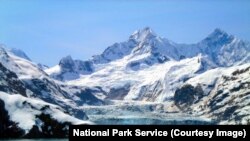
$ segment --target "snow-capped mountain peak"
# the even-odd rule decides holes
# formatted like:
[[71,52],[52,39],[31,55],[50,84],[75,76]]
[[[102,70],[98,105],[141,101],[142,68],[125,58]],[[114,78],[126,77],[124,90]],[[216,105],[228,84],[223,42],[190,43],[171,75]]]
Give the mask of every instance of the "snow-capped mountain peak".
[[71,56],[69,55],[65,57],[60,60],[59,65],[60,66],[65,69],[72,70],[73,70],[74,64],[74,62]]
[[[76,60],[69,56],[62,58],[57,66],[43,70],[43,65],[38,65],[20,57],[0,46],[0,111],[11,117],[16,117],[16,111],[9,110],[14,108],[23,111],[25,110],[25,115],[33,111],[29,118],[37,120],[28,127],[19,126],[26,130],[31,130],[32,126],[40,123],[40,115],[46,113],[48,117],[58,119],[52,115],[59,113],[65,117],[64,112],[69,114],[79,119],[89,119],[95,122],[99,118],[127,116],[128,112],[139,117],[136,109],[138,109],[139,113],[147,116],[147,111],[154,114],[185,113],[195,117],[208,117],[212,120],[216,119],[216,123],[223,121],[228,122],[233,117],[232,123],[242,123],[246,121],[250,122],[249,94],[250,44],[233,36],[228,34],[220,29],[216,29],[203,40],[195,44],[179,44],[158,36],[150,28],[146,27],[133,33],[128,40],[116,43],[105,49],[103,53],[92,58],[86,61]],[[23,123],[18,117],[12,120],[18,123]],[[33,99],[39,99],[46,102],[36,101]],[[101,106],[88,106],[86,105],[103,105]],[[62,81],[63,82],[55,81],[54,79]],[[135,107],[138,103],[139,108]],[[13,95],[18,93],[22,95]],[[13,98],[16,99],[13,104]],[[2,107],[11,107],[5,109]],[[164,118],[168,116],[163,115]]]
[[205,39],[201,41],[203,44],[207,44],[207,46],[221,46],[232,42],[235,38],[233,35],[230,35],[224,31],[218,28],[216,28],[212,33],[208,35],[209,36],[205,38]]
[[8,50],[8,51],[21,58],[31,61],[31,59],[24,53],[25,52],[19,49],[13,48],[12,48]]
[[93,62],[89,61],[84,61],[71,59],[73,58],[70,55],[65,57],[60,60],[59,64],[54,67],[45,69],[45,72],[50,75],[51,75],[51,77],[61,80],[69,80],[76,79],[80,77],[80,75],[87,74],[89,74],[93,72],[94,70],[93,66]]
[[140,30],[136,30],[130,37],[130,39],[133,39],[139,42],[146,41],[144,40],[149,40],[153,38],[157,37],[157,36],[153,30],[149,27],[146,27]]
[[232,35],[231,35],[220,29],[217,28],[203,40],[199,43],[197,45],[201,50],[204,55],[208,55],[213,62],[219,66],[224,66],[222,67],[228,66],[232,66],[237,64],[241,64],[249,61],[249,57],[250,45],[249,43],[239,39]]
[[219,28],[215,28],[213,32],[209,34],[209,36],[207,37],[214,38],[218,38],[230,36],[228,33],[223,30]]
[[233,36],[218,28],[217,28],[203,40],[196,44],[179,44],[171,41],[167,39],[156,35],[152,29],[148,27],[141,29],[136,31],[131,35],[127,41],[116,43],[108,47],[104,51],[102,54],[93,56],[93,58],[87,61],[73,60],[71,56],[64,57],[57,66],[46,70],[47,73],[54,78],[65,81],[68,80],[78,79],[82,75],[88,75],[93,73],[101,69],[105,69],[106,64],[117,61],[122,60],[122,64],[129,70],[139,70],[150,67],[157,64],[161,64],[171,60],[179,61],[188,58],[192,58],[200,54],[203,56],[207,56],[206,63],[210,64],[208,68],[212,68],[216,66],[232,66],[237,64],[241,64],[249,61],[248,53],[250,49],[249,44]]
[[27,56],[25,52],[20,49],[14,48],[9,48],[5,45],[4,44],[0,44],[0,48],[1,52],[0,50],[1,53],[5,52],[5,54],[13,54],[13,55],[29,61],[31,61],[31,59]]

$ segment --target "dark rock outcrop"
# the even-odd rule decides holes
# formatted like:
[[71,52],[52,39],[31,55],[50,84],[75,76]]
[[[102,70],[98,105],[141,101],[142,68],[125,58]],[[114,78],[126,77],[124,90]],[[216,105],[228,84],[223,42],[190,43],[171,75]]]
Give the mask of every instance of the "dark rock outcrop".
[[175,105],[180,109],[184,111],[189,110],[189,107],[196,102],[202,98],[204,94],[202,89],[200,85],[198,85],[195,87],[191,85],[187,84],[183,86],[175,91],[174,100]]
[[80,75],[85,74],[90,74],[94,71],[93,62],[91,61],[85,61],[77,60],[73,60],[71,56],[67,56],[67,57],[62,58],[59,63],[60,71],[61,72],[59,72],[50,76],[53,77],[53,78],[61,81],[72,80],[76,79],[80,77]]
[[130,89],[130,85],[125,85],[125,86],[118,88],[111,88],[106,98],[107,99],[108,99],[123,100],[125,96],[129,93]]
[[18,93],[24,96],[26,96],[26,90],[25,86],[22,81],[18,79],[17,75],[13,72],[9,70],[2,65],[2,63],[0,63],[0,81],[1,79],[2,83],[0,83],[0,91],[1,91],[9,93]]
[[31,129],[29,133],[24,136],[26,138],[64,138],[68,137],[69,132],[68,134],[69,126],[72,124],[68,122],[61,123],[54,119],[49,115],[43,113],[40,115],[36,116],[43,124],[40,128],[40,130],[38,126],[34,125],[32,129]]
[[88,88],[84,88],[86,89],[79,91],[81,92],[74,94],[80,98],[80,101],[77,102],[79,106],[84,105],[82,104],[95,105],[100,105],[104,103],[104,102],[93,95],[94,91],[94,90]]

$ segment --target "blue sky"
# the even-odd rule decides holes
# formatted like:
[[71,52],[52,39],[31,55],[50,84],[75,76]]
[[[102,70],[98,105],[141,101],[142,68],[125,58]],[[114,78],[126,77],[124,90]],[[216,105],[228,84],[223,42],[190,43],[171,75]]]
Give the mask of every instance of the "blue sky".
[[4,44],[9,47],[22,49],[33,60],[51,66],[56,65],[63,56],[70,55],[76,59],[80,59],[84,60],[89,59],[92,55],[99,54],[108,46],[116,42],[124,41],[136,30],[148,26],[152,28],[157,34],[179,43],[194,43],[200,41],[217,27],[218,27],[245,40],[250,41],[250,0],[156,0],[64,0],[0,0],[0,43]]

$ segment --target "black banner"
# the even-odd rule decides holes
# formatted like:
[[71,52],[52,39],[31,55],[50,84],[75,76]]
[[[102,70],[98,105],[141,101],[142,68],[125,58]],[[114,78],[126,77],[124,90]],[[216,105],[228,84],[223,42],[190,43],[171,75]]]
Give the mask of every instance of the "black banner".
[[227,125],[223,126],[201,125],[202,126],[193,125],[195,126],[183,125],[79,125],[75,126],[70,126],[69,141],[73,141],[86,138],[87,137],[163,137],[167,139],[177,139],[181,138],[182,139],[186,138],[187,139],[191,138],[204,139],[242,139],[246,140],[250,139],[250,126],[231,126]]

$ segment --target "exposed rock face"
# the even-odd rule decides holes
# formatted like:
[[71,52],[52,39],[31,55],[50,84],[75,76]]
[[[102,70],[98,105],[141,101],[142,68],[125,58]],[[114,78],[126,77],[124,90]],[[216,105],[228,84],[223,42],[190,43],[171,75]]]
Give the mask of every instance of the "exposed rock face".
[[73,60],[71,56],[66,56],[60,60],[59,65],[57,67],[59,68],[59,72],[58,72],[55,74],[54,74],[50,76],[58,80],[62,81],[66,81],[76,79],[80,77],[80,75],[85,75],[90,74],[94,71],[93,62],[89,61]]
[[73,71],[74,67],[73,69],[74,65],[74,60],[70,57],[72,56],[69,56],[62,58],[59,63],[59,67],[60,65],[61,67],[64,71]]
[[204,94],[202,89],[200,85],[199,85],[195,87],[191,85],[187,85],[189,84],[182,86],[181,88],[176,90],[174,97],[174,101],[176,106],[180,108],[180,109],[186,111],[184,110],[188,110],[190,106],[202,98]]
[[249,110],[250,98],[249,100],[250,92],[250,67],[248,67],[243,69],[239,69],[233,72],[231,76],[223,76],[221,80],[219,81],[211,99],[209,100],[208,105],[209,113],[219,121],[223,123],[240,124],[249,124],[250,122],[250,115]]
[[143,86],[140,90],[140,94],[138,98],[138,100],[154,101],[156,100],[159,95],[163,90],[162,91],[163,86],[162,82],[159,81],[151,85],[147,85]]
[[26,96],[26,89],[23,83],[20,81],[15,73],[9,70],[2,65],[2,63],[0,63],[0,82],[1,80],[0,87],[0,91],[2,91],[10,93],[18,93],[24,95],[22,96]]
[[45,114],[40,114],[42,115],[38,115],[36,118],[40,119],[43,124],[40,128],[40,130],[38,126],[34,125],[33,127],[28,134],[25,135],[25,138],[64,138],[68,137],[69,132],[68,134],[69,126],[72,124],[68,122],[61,123],[54,119],[49,115]]
[[[0,92],[5,92],[9,94],[20,94],[23,96],[30,98],[35,98],[40,99],[46,102],[57,105],[61,107],[67,111],[72,115],[78,118],[83,120],[88,118],[85,113],[78,108],[79,104],[83,105],[84,104],[96,103],[100,101],[96,97],[92,95],[94,93],[89,93],[85,96],[81,95],[77,95],[76,91],[82,90],[80,87],[73,91],[69,90],[69,86],[64,86],[64,87],[51,78],[40,68],[32,62],[26,59],[20,58],[17,56],[12,55],[14,54],[8,52],[3,48],[0,47]],[[70,67],[70,63],[76,63],[68,57],[64,59],[61,63],[65,68]],[[75,101],[72,99],[79,99],[82,101]],[[83,68],[84,66],[79,65]],[[81,93],[84,94],[84,92]]]
[[[0,95],[1,99],[0,104],[1,117],[0,126],[1,137],[5,137],[3,131],[9,136],[11,131],[17,137],[54,137],[58,138],[68,136],[67,131],[70,122],[67,120],[59,120],[58,117],[54,117],[56,111],[65,116],[70,116],[82,120],[87,120],[88,118],[83,108],[94,107],[98,109],[98,116],[111,116],[106,113],[107,107],[111,107],[111,114],[118,112],[117,105],[102,105],[106,103],[116,104],[120,102],[131,103],[131,107],[125,104],[122,110],[132,111],[136,115],[140,113],[151,117],[144,112],[148,109],[149,113],[158,112],[174,112],[183,114],[190,113],[191,117],[200,116],[219,121],[215,123],[238,124],[249,124],[250,120],[250,103],[249,99],[250,91],[250,77],[249,73],[250,51],[250,44],[224,32],[224,31],[217,29],[209,36],[197,44],[179,44],[158,36],[149,28],[145,28],[134,33],[127,41],[120,43],[116,43],[108,48],[100,55],[95,56],[91,59],[86,61],[74,60],[69,56],[62,58],[58,65],[49,69],[45,66],[34,63],[23,53],[19,51],[11,53],[0,47]],[[13,119],[13,106],[19,111],[21,110],[26,111],[23,118]],[[33,119],[34,123],[28,129],[19,123],[26,123],[26,119]],[[164,103],[157,112],[154,107],[145,105],[146,102],[157,104],[156,105]],[[47,104],[42,109],[37,102],[33,101],[38,99]],[[14,95],[17,94],[15,99],[10,98],[11,101],[5,100]],[[33,113],[32,118],[26,118],[28,113]],[[245,67],[241,64],[249,65],[247,69],[239,69]],[[223,74],[236,70],[231,74]],[[47,69],[47,74],[42,70]],[[5,91],[7,96],[2,96]],[[182,120],[182,117],[174,115]],[[21,122],[17,119],[25,119]],[[50,106],[54,104],[59,107]],[[135,106],[136,102],[140,107]],[[20,93],[23,97],[18,97]],[[124,112],[126,116],[129,112]],[[16,100],[15,104],[11,103]],[[90,114],[89,118],[93,118]],[[19,101],[25,98],[22,102]],[[164,104],[167,104],[166,109]],[[116,117],[116,115],[110,115]]]
[[[89,93],[82,91],[80,93],[76,92],[77,93],[72,92],[69,94],[71,92],[66,91],[59,85],[54,82],[46,78],[41,79],[37,79],[35,78],[28,81],[25,81],[26,88],[33,92],[33,97],[36,97],[45,101],[53,104],[58,105],[67,111],[72,115],[75,116],[75,117],[83,120],[88,119],[87,115],[82,111],[76,107],[73,107],[66,103],[62,102],[61,97],[65,98],[66,99],[72,99],[73,96],[78,98],[79,99],[78,101],[74,101],[77,106],[81,106],[84,104],[94,105],[99,102],[102,101],[98,99],[90,93]],[[59,97],[60,99],[55,98],[55,97]]]
[[[116,43],[108,47],[102,54],[94,56],[87,61],[87,65],[77,65],[76,60],[74,60],[69,56],[62,59],[58,65],[47,70],[46,72],[52,77],[59,80],[67,81],[69,84],[81,86],[101,87],[109,95],[108,98],[113,99],[140,100],[162,102],[172,99],[176,89],[181,87],[185,82],[192,78],[202,74],[212,69],[219,68],[226,68],[244,64],[250,62],[250,46],[249,42],[241,40],[234,36],[227,33],[220,29],[216,29],[210,34],[202,40],[197,43],[191,44],[180,44],[159,36],[153,32],[153,30],[147,27],[133,33],[127,41]],[[79,73],[75,71],[75,66],[84,66],[86,72],[92,72],[90,73]],[[129,91],[127,88],[119,88],[121,84],[120,84],[124,79],[126,84],[130,85]],[[148,74],[149,70],[153,76],[151,80],[149,80],[151,74]],[[158,77],[160,73],[165,74],[160,77]],[[111,94],[116,92],[118,96]],[[171,65],[171,70],[167,67]],[[61,76],[58,78],[53,76]],[[207,91],[205,87],[203,91]]]
[[106,98],[106,99],[110,99],[123,100],[126,95],[127,95],[130,90],[130,85],[125,85],[124,87],[116,88],[111,88],[111,89],[108,94]]
[[76,96],[80,98],[80,99],[78,103],[79,106],[81,106],[85,104],[92,105],[102,105],[104,102],[101,100],[100,100],[93,95],[94,91],[91,89],[87,88],[80,91],[80,92],[75,94]]
[[46,78],[40,78],[42,79],[34,78],[26,81],[24,81],[27,88],[33,92],[33,97],[37,97],[44,100],[44,101],[59,105],[60,105],[60,102],[56,99],[53,97],[56,95],[51,95],[51,93],[61,95],[65,97],[65,98],[69,98],[68,97],[67,93],[60,88],[60,86]]

